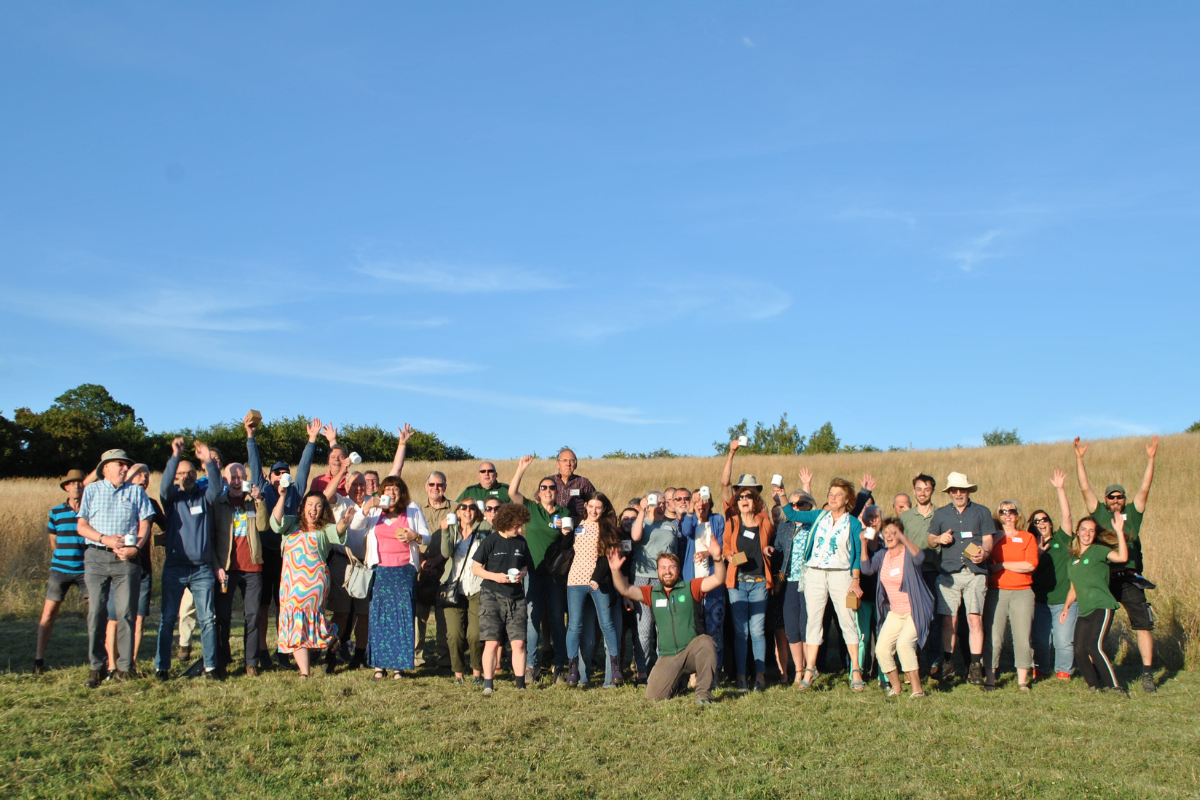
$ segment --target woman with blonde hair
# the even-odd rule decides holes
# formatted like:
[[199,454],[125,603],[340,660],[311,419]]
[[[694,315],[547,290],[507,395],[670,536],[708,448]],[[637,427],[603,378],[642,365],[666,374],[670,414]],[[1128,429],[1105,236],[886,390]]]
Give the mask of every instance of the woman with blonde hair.
[[1072,558],[1068,565],[1068,574],[1071,584],[1059,621],[1065,624],[1071,603],[1078,601],[1079,606],[1074,641],[1077,668],[1092,691],[1121,691],[1111,663],[1103,648],[1118,602],[1110,590],[1109,564],[1123,564],[1129,558],[1122,514],[1113,514],[1114,531],[1103,530],[1094,517],[1088,516],[1080,520],[1070,550]]
[[856,494],[853,485],[845,479],[833,478],[828,489],[826,508],[821,510],[799,511],[787,505],[781,507],[784,515],[789,521],[811,524],[812,530],[804,551],[805,571],[805,602],[807,613],[807,630],[805,638],[806,666],[803,679],[798,682],[799,690],[807,690],[819,675],[815,667],[819,648],[823,641],[822,626],[826,604],[832,604],[851,660],[851,688],[858,693],[865,689],[859,653],[861,639],[856,612],[847,605],[847,597],[853,595],[861,601],[860,562],[862,525],[852,512]]
[[1006,625],[1011,628],[1018,689],[1029,691],[1029,673],[1033,666],[1031,635],[1035,601],[1033,587],[1033,576],[1040,558],[1036,535],[1025,529],[1025,520],[1015,500],[1005,500],[998,505],[997,513],[1001,524],[991,552],[983,621],[985,633],[984,653],[985,691],[994,690]]

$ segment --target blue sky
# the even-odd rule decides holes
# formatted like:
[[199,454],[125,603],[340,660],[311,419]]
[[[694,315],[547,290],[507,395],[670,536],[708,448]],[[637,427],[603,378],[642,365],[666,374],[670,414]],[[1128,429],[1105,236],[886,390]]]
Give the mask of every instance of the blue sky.
[[0,304],[8,329],[0,344],[0,409],[41,408],[79,382],[100,382],[159,431],[237,417],[253,405],[269,417],[302,413],[341,423],[413,424],[484,456],[506,457],[571,443],[582,455],[662,447],[702,455],[739,419],[775,421],[784,410],[805,434],[829,419],[845,442],[925,447],[975,444],[992,427],[1017,428],[1028,441],[1178,431],[1198,418],[1196,266],[1200,248],[1200,7],[1189,3],[487,4],[104,4],[45,2],[0,7],[0,166]]

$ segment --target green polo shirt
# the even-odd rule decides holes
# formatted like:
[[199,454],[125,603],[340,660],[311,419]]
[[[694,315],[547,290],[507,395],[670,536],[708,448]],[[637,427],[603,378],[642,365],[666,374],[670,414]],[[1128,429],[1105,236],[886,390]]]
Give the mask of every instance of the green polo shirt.
[[524,536],[527,542],[535,570],[540,568],[547,550],[551,543],[561,536],[561,531],[552,525],[554,515],[565,516],[570,516],[570,512],[565,507],[555,505],[553,512],[548,512],[539,502],[529,499],[524,499],[524,505],[530,514],[530,522],[526,524]]
[[905,537],[925,551],[925,559],[921,568],[922,573],[930,573],[935,574],[940,571],[941,555],[941,546],[930,546],[928,538],[928,528],[936,507],[927,515],[922,515],[915,506],[900,515],[900,520],[904,527]]
[[[1110,563],[1111,569],[1127,569],[1137,571],[1142,570],[1142,552],[1139,535],[1144,515],[1135,508],[1132,502],[1127,502],[1124,512],[1126,516],[1125,520],[1124,531],[1127,543],[1129,559],[1124,564]],[[1102,528],[1113,530],[1113,514],[1102,500],[1091,514]]]
[[1078,614],[1081,619],[1099,609],[1116,609],[1120,606],[1110,591],[1109,563],[1107,557],[1112,549],[1100,543],[1094,543],[1077,558],[1072,558],[1068,566],[1068,575],[1071,583],[1075,588],[1078,606]]
[[1050,605],[1061,605],[1065,602],[1069,589],[1068,565],[1071,558],[1069,551],[1072,537],[1060,528],[1052,534],[1049,546],[1045,552],[1040,554],[1037,566],[1033,575],[1033,588],[1036,601]]
[[465,497],[475,501],[485,501],[491,498],[497,498],[504,503],[512,503],[508,490],[508,484],[502,483],[497,483],[490,489],[484,489],[481,484],[476,484],[466,487],[460,494],[455,502],[461,502]]

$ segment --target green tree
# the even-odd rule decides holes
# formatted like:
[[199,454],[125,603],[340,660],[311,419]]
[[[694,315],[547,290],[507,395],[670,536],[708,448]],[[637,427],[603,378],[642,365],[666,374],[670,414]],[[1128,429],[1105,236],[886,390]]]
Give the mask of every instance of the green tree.
[[1018,435],[1017,429],[1007,430],[1002,430],[997,427],[993,431],[984,433],[983,438],[985,446],[994,446],[1017,445],[1022,444],[1022,440]]
[[804,454],[818,454],[837,453],[841,448],[841,441],[836,435],[831,423],[827,422],[811,434],[804,450]]
[[756,423],[752,435],[748,430],[748,422],[745,418],[738,424],[728,429],[729,436],[726,440],[714,442],[713,446],[718,454],[728,454],[729,442],[741,436],[747,436],[750,440],[748,445],[739,448],[740,453],[774,455],[795,455],[805,451],[805,438],[800,435],[796,426],[788,423],[786,412],[781,415],[780,421],[771,427],[761,422]]
[[1200,421],[1195,422],[1185,430],[1185,432],[1192,433],[1200,433]]

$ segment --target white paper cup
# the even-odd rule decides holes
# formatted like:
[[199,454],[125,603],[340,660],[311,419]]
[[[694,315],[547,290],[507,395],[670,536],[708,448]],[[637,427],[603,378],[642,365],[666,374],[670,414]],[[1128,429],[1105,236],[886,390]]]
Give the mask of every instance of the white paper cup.
[[658,504],[658,499],[657,495],[653,494],[647,496],[647,507],[656,507]]
[[703,500],[707,500],[711,499],[711,489],[707,486],[701,486],[699,490],[699,495]]
[[772,477],[771,482],[772,486],[781,487],[783,482],[783,476],[779,474],[774,474]]
[[863,533],[864,537],[869,541],[873,541],[877,535],[875,529],[869,526],[863,529]]
[[250,494],[252,487],[251,483],[248,481],[243,481],[241,487],[243,494]]
[[749,442],[749,438],[743,435],[738,437],[738,441],[739,445],[743,447],[747,446]]
[[516,582],[519,576],[519,570],[514,568],[515,569],[509,569],[507,573],[510,582]]
[[284,473],[280,475],[279,486],[281,488],[286,488],[290,487],[292,483],[292,479],[290,473]]
[[358,465],[362,463],[362,459],[360,455],[356,452],[351,452],[349,455],[349,460],[352,465]]
[[124,538],[124,545],[127,547],[136,547],[137,543],[137,534],[126,534]]
[[384,494],[379,496],[379,506],[383,508],[389,507],[391,503],[391,496]]
[[447,514],[446,517],[449,526],[453,527],[459,524],[457,513],[452,511]]
[[571,529],[574,527],[572,518],[568,516],[561,517],[560,525],[562,530],[566,531]]

